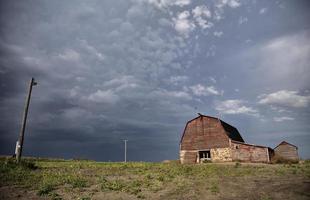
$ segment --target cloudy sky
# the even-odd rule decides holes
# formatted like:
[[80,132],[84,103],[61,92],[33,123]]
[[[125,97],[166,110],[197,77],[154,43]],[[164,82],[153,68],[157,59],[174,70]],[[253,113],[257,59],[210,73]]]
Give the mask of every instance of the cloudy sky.
[[197,116],[198,112],[220,118],[238,128],[246,142],[274,147],[283,140],[287,141],[298,146],[301,158],[310,158],[310,22],[310,1],[252,0],[111,0],[72,1],[27,0],[23,1],[0,1],[0,154],[13,155],[19,131],[28,82],[34,76],[38,83],[33,89],[24,146],[24,155],[32,156],[94,159],[102,161],[119,161],[123,159],[123,139],[128,139],[128,160],[153,161],[178,158],[179,141],[186,122]]

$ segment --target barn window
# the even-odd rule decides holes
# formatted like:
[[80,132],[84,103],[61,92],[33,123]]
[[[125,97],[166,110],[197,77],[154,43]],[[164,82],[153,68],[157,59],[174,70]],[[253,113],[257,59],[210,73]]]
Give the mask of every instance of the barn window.
[[239,149],[239,146],[237,145],[236,144],[235,149]]
[[206,160],[211,160],[211,155],[210,150],[206,150],[208,151],[199,151],[199,158],[201,161]]

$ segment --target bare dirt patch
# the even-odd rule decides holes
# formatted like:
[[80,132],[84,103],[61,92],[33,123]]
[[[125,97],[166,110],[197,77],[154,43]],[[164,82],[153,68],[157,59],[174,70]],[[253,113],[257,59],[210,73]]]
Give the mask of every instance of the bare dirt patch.
[[0,199],[3,200],[17,199],[20,200],[46,200],[51,198],[45,197],[41,197],[37,195],[35,191],[20,187],[14,186],[2,186],[4,187],[0,187]]

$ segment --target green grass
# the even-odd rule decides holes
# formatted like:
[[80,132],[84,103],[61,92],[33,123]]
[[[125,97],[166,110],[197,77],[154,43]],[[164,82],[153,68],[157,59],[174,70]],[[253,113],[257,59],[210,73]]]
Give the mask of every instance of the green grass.
[[44,184],[39,187],[37,194],[40,196],[42,196],[50,194],[55,188],[53,184],[47,184],[49,183],[45,184]]
[[87,181],[86,179],[79,177],[68,176],[66,180],[64,181],[69,184],[74,188],[82,188],[87,187],[88,182]]
[[92,194],[103,192],[103,193],[110,192],[122,193],[135,196],[137,198],[145,198],[149,199],[151,195],[159,195],[163,193],[170,195],[172,199],[177,196],[186,196],[183,198],[196,198],[196,196],[189,196],[199,194],[199,187],[196,194],[186,193],[199,185],[203,188],[207,188],[210,193],[214,195],[222,193],[226,191],[221,189],[221,180],[239,179],[243,178],[244,180],[265,177],[303,177],[308,180],[310,176],[310,162],[307,161],[302,164],[286,164],[264,165],[247,165],[243,163],[238,163],[231,165],[210,163],[195,165],[182,165],[175,162],[169,163],[158,163],[136,162],[121,163],[111,162],[98,162],[86,160],[64,160],[28,159],[19,165],[12,160],[4,158],[0,158],[0,186],[10,186],[15,185],[24,187],[36,191],[37,195],[42,196],[48,196],[52,199],[61,199],[59,191],[67,193],[75,193],[80,194],[79,199],[91,199]]
[[102,177],[100,183],[101,181],[101,190],[106,191],[110,191],[108,190],[115,191],[120,191],[124,190],[125,186],[126,186],[124,181],[120,180],[110,180],[110,181],[108,180],[104,177]]

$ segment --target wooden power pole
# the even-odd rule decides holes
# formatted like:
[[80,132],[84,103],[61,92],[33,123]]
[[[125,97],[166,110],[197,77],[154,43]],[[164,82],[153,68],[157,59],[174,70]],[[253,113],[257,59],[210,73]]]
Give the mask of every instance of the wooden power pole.
[[124,140],[124,146],[125,144],[124,149],[124,162],[127,162],[127,141],[129,140]]
[[24,134],[26,126],[26,123],[30,101],[31,96],[32,88],[34,85],[37,85],[37,82],[35,82],[34,78],[31,78],[30,82],[29,83],[28,94],[26,100],[23,116],[22,120],[22,124],[18,140],[16,146],[16,151],[15,149],[17,163],[19,163],[21,159],[23,144],[24,138]]

